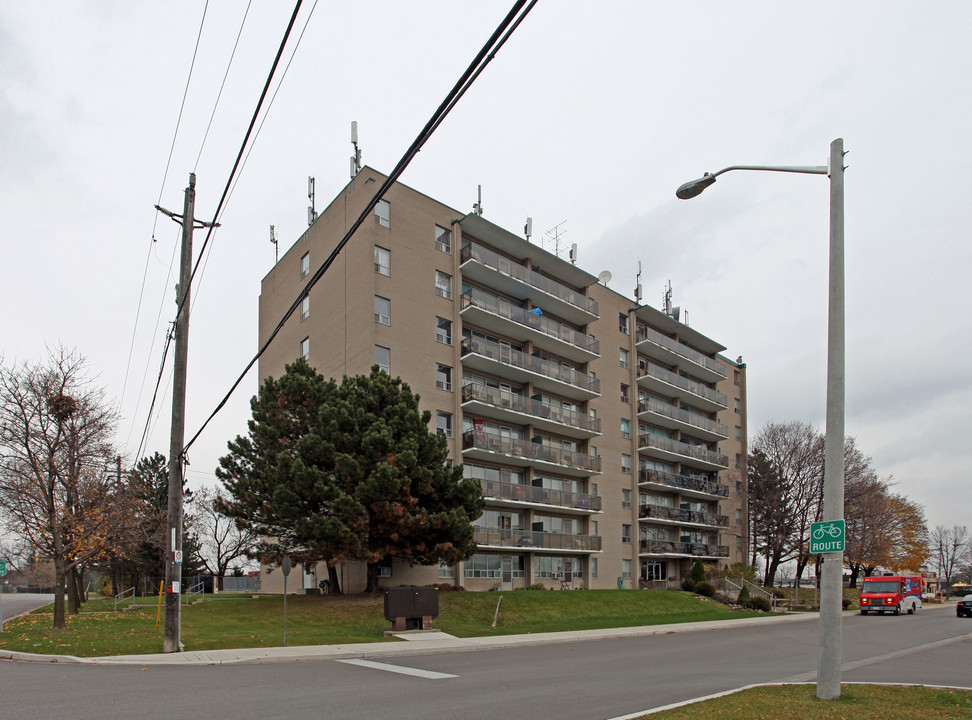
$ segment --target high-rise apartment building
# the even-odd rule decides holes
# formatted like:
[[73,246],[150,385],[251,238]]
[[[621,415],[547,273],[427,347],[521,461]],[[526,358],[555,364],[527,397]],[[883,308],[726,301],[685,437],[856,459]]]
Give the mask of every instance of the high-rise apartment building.
[[[697,557],[710,564],[747,561],[745,365],[719,355],[726,348],[665,312],[635,302],[598,282],[598,277],[475,214],[462,213],[397,182],[391,188],[260,360],[260,378],[282,375],[285,365],[302,355],[327,378],[368,373],[373,363],[406,381],[432,415],[435,431],[447,436],[453,459],[482,484],[487,509],[475,523],[478,552],[459,566],[411,567],[394,561],[380,571],[388,585],[452,582],[471,590],[508,589],[539,583],[553,587],[611,588],[685,579]],[[264,342],[313,272],[325,260],[386,178],[367,166],[339,194],[262,281],[259,340]],[[364,567],[341,567],[345,589],[363,589]],[[303,587],[317,587],[317,570],[304,568]],[[265,590],[283,584],[278,573],[264,576]]]

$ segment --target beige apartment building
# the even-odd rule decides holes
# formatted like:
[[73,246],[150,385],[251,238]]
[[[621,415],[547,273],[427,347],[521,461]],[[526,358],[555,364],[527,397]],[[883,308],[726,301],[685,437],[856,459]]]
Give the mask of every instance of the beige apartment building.
[[[474,524],[478,553],[457,566],[413,567],[394,561],[380,571],[387,586],[436,582],[461,585],[469,590],[510,589],[538,583],[557,588],[657,587],[687,577],[695,559],[718,564],[746,561],[748,548],[746,506],[746,365],[719,355],[726,347],[662,311],[635,302],[598,282],[598,277],[475,214],[461,212],[396,182],[259,361],[260,378],[282,375],[285,365],[302,355],[327,378],[367,373],[374,363],[406,381],[432,415],[435,430],[449,438],[451,458],[482,484],[487,509]],[[307,282],[363,210],[386,177],[365,166],[262,280],[258,332],[263,343]],[[324,568],[304,567],[302,578],[290,576],[288,588],[313,588],[327,575]],[[361,591],[365,583],[364,567],[340,567],[344,590]],[[282,576],[264,569],[263,589],[282,591]]]

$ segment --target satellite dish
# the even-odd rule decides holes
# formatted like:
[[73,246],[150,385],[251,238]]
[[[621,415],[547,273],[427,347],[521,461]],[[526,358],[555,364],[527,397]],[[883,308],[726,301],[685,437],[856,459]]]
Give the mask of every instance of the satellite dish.
[[601,284],[606,286],[608,282],[612,279],[612,273],[606,270],[599,273],[598,280]]

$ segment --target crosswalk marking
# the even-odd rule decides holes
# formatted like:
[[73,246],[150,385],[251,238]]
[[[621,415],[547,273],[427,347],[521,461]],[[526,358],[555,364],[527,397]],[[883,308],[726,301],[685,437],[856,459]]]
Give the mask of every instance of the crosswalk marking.
[[456,675],[448,674],[418,669],[359,659],[344,659],[337,662],[391,672],[406,675],[428,679],[445,679],[459,677]]

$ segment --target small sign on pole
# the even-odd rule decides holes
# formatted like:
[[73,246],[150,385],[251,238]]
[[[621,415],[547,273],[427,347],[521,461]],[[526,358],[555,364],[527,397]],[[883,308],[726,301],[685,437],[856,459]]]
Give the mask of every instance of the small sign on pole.
[[811,523],[810,554],[816,554],[838,552],[843,552],[845,548],[845,520],[836,520]]

